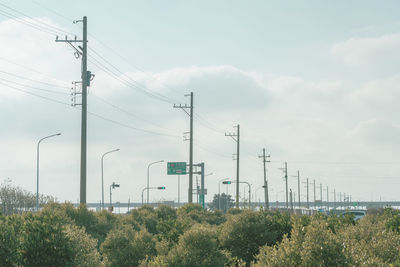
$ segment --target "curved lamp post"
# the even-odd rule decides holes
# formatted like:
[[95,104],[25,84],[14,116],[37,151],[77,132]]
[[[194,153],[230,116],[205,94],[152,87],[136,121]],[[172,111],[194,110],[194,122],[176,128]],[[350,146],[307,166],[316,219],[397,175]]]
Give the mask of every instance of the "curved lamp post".
[[260,187],[255,190],[255,194],[254,198],[255,196],[254,203],[256,207],[257,199],[257,191],[260,189],[266,188],[263,186]]
[[218,202],[218,209],[221,210],[221,199],[220,186],[221,182],[225,180],[229,180],[231,178],[222,178],[224,179],[220,179],[218,182],[218,193],[219,197]]
[[[251,184],[245,181],[239,181],[239,183],[243,183],[248,185],[249,189],[249,209],[251,209]],[[223,181],[223,184],[226,184],[237,183],[236,181]]]
[[142,207],[143,205],[143,194],[145,190],[149,191],[151,189],[164,190],[167,188],[164,186],[160,186],[156,187],[145,187],[142,191],[141,198],[142,196]]
[[101,178],[102,194],[102,201],[101,206],[103,210],[104,208],[104,189],[103,172],[103,166],[104,156],[110,153],[116,152],[120,150],[121,149],[116,149],[109,151],[103,154],[101,158]]
[[277,204],[277,210],[279,208],[278,205],[279,202],[278,197],[280,193],[284,193],[286,191],[282,190],[278,192],[276,192],[276,204],[277,202],[276,206]]
[[110,186],[110,207],[112,207],[112,189],[114,189],[120,187],[120,184],[116,184],[114,181]]
[[39,208],[39,153],[40,143],[44,140],[48,138],[49,138],[61,135],[61,133],[57,133],[57,134],[50,135],[42,138],[38,141],[37,146],[37,184],[36,201],[36,209],[38,212]]
[[[158,163],[164,162],[164,160],[158,160],[160,161],[156,161],[149,164],[147,168],[147,188],[149,188],[149,170],[151,165]],[[149,204],[149,190],[147,190],[147,204]]]

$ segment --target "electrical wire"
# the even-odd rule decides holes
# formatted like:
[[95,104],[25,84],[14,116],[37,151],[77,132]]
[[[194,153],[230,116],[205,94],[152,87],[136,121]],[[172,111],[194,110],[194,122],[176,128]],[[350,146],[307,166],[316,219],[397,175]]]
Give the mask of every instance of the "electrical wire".
[[[28,18],[32,21],[37,23],[35,24],[37,26],[50,31],[56,32],[61,32],[66,34],[70,34],[74,35],[74,33],[69,32],[62,29],[49,24],[34,18],[24,13],[9,6],[2,3],[0,3],[0,6],[2,6],[18,14]],[[17,16],[10,14],[15,17]],[[7,12],[5,11],[3,10],[3,12]]]
[[[135,127],[129,125],[106,117],[98,114],[88,110],[88,114],[108,122],[124,127],[129,129],[146,133],[154,135],[170,137],[176,138],[181,136],[175,135],[167,134],[139,128]],[[4,83],[0,81],[0,84],[17,91],[46,100],[52,102],[66,106],[70,106],[69,104],[52,98],[41,95],[24,90],[8,84]]]
[[[109,68],[102,63],[92,55],[89,54],[89,57],[97,62],[97,64],[101,66],[103,70],[107,70],[109,74],[110,74],[122,82],[123,81],[126,85],[145,94],[156,99],[166,102],[170,104],[173,104],[177,102],[173,99],[163,95],[148,88],[144,85],[133,79],[120,70],[103,57],[93,49],[89,47],[89,51],[91,51],[99,58],[109,66],[114,69],[114,71]],[[124,79],[120,78],[122,77],[126,78]]]
[[12,14],[6,11],[0,9],[0,14],[15,21],[20,23],[24,25],[35,29],[45,33],[49,34],[53,36],[58,34],[57,32],[48,30],[49,29],[44,28],[29,22],[20,18],[19,18]]
[[0,79],[0,80],[8,83],[12,83],[17,85],[20,86],[29,88],[40,91],[44,91],[49,93],[65,95],[70,95],[69,93],[56,91],[54,90],[39,88],[37,87],[24,84],[9,80],[1,78]]
[[97,99],[101,102],[106,104],[119,111],[125,114],[140,120],[155,126],[162,129],[172,132],[176,132],[174,130],[167,128],[155,123],[145,119],[141,116],[136,115],[131,112],[116,105],[107,100],[92,93],[91,96]]
[[[0,57],[0,61],[1,60],[14,65],[22,68],[32,72],[35,73],[45,76],[55,81],[57,81],[63,83],[68,84],[68,82],[52,77],[42,72],[36,70],[30,67],[26,66],[23,65],[12,61],[9,59],[5,59],[7,58]],[[69,88],[71,87],[65,86],[65,88]],[[16,76],[16,74],[12,74],[15,76]],[[54,86],[54,84],[51,85]],[[28,78],[23,78],[26,79]]]
[[8,84],[1,82],[0,83],[0,84],[12,89],[23,93],[28,94],[32,96],[38,97],[48,101],[64,105],[65,106],[70,106],[69,104],[55,99],[44,96],[24,90]]
[[[149,73],[148,73],[139,67],[131,63],[128,59],[111,47],[106,44],[98,38],[92,34],[91,33],[87,34],[99,44],[105,48],[110,51],[125,62],[126,63],[134,68],[147,75],[149,75]],[[36,1],[32,2],[43,8],[60,17],[67,21],[72,21],[72,19],[67,17],[64,15]],[[183,93],[163,83],[164,86],[179,95],[182,96]]]
[[114,79],[118,81],[129,88],[136,90],[149,97],[169,104],[173,104],[174,103],[164,99],[144,90],[120,77],[115,73],[107,67],[101,64],[97,59],[93,58],[91,59],[93,60],[89,59],[88,61],[103,71],[109,76]]
[[3,73],[23,80],[27,80],[33,82],[38,83],[49,86],[54,87],[56,87],[64,89],[69,89],[71,88],[67,86],[63,86],[51,83],[41,81],[33,79],[27,78],[23,76],[11,73],[6,71],[0,70],[0,73]]
[[93,116],[101,119],[112,123],[123,127],[128,128],[133,130],[142,132],[154,135],[170,137],[175,137],[173,138],[180,137],[181,136],[176,135],[161,133],[149,130],[139,128],[128,125],[124,123],[119,122],[115,120],[107,118],[101,115],[94,113],[90,111],[86,111],[89,112],[87,113]]

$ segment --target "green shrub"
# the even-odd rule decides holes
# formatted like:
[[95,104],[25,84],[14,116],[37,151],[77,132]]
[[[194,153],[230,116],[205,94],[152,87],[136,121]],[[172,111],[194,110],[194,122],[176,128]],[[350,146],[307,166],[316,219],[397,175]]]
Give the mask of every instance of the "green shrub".
[[353,226],[342,229],[339,234],[345,247],[345,254],[352,257],[355,265],[380,266],[389,266],[389,264],[399,261],[400,235],[397,231],[393,231],[387,228],[385,219],[381,216],[379,217],[367,215],[355,225]]
[[161,255],[150,261],[146,261],[142,262],[141,266],[148,266],[185,267],[215,267],[224,266],[228,259],[227,255],[218,249],[216,233],[215,229],[202,225],[195,225],[181,236],[176,247],[175,247],[169,251],[168,255],[164,256]]
[[253,265],[254,267],[269,266],[305,266],[349,266],[350,261],[343,252],[344,247],[341,241],[331,230],[328,223],[323,219],[314,219],[306,226],[303,225],[304,221],[299,220],[295,220],[292,232],[291,237],[285,236],[281,243],[277,244],[273,247],[265,246],[260,250],[260,254],[256,258],[257,262]]
[[220,230],[219,239],[221,243],[221,246],[231,252],[232,256],[237,257],[245,261],[249,265],[250,263],[259,252],[259,248],[265,245],[269,245],[270,246],[282,240],[284,234],[288,234],[291,229],[291,224],[289,215],[277,212],[265,212],[263,211],[255,212],[247,210],[235,215],[229,216],[228,221],[220,226]]
[[153,207],[148,206],[144,206],[137,209],[135,209],[131,211],[131,220],[136,223],[136,224],[145,226],[148,232],[152,234],[157,234],[157,227],[158,219],[157,214],[154,209]]
[[65,217],[58,215],[60,214],[40,213],[38,214],[28,214],[23,217],[24,221],[19,233],[20,239],[19,249],[21,254],[21,265],[26,266],[100,266],[100,257],[95,246],[97,242],[88,235],[83,230],[72,224],[65,224]]
[[17,215],[7,216],[7,217],[0,215],[0,266],[17,266],[21,264],[21,257],[19,248],[20,242],[20,229],[23,224],[22,216]]
[[144,229],[140,231],[136,231],[130,226],[125,225],[110,231],[100,248],[105,260],[109,266],[138,266],[140,261],[144,259],[148,256],[150,257],[156,255],[155,241],[152,235]]

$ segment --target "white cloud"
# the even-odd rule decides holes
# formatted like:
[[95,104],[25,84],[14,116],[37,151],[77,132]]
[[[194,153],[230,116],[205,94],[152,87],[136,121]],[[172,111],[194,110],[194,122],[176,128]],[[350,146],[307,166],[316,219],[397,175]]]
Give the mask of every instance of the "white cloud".
[[[322,180],[324,175],[336,171],[336,167],[295,165],[290,160],[310,159],[323,161],[336,160],[374,160],[374,151],[368,144],[378,144],[384,139],[387,144],[381,152],[380,157],[398,151],[390,145],[397,142],[398,127],[394,119],[399,105],[395,102],[399,97],[400,76],[396,75],[386,79],[370,81],[365,78],[361,86],[349,89],[349,80],[310,79],[297,75],[277,75],[226,65],[178,67],[158,72],[125,72],[131,78],[155,92],[165,95],[178,103],[188,103],[189,99],[182,96],[192,90],[195,94],[195,111],[213,125],[204,126],[201,120],[195,117],[195,161],[205,161],[208,170],[216,175],[206,182],[210,199],[217,189],[216,178],[234,176],[235,164],[230,159],[230,154],[235,152],[235,144],[222,133],[232,131],[232,125],[241,123],[242,175],[255,185],[259,184],[263,165],[255,156],[266,146],[273,160],[289,160],[291,171],[298,169],[311,176]],[[13,93],[1,94],[9,89],[0,87],[2,124],[0,125],[3,151],[1,155],[1,175],[10,175],[17,183],[34,192],[34,161],[36,140],[47,134],[62,130],[63,136],[46,145],[47,151],[43,150],[43,179],[49,181],[57,177],[44,191],[52,193],[61,200],[68,199],[75,201],[78,195],[80,112],[67,107],[63,107],[32,97],[7,98]],[[167,138],[132,130],[89,116],[88,125],[88,161],[89,201],[99,201],[100,156],[106,150],[119,147],[121,151],[107,159],[107,185],[114,180],[122,185],[115,195],[115,199],[121,201],[140,201],[141,190],[145,184],[146,168],[149,162],[160,159],[170,161],[187,159],[188,145],[179,138]],[[188,117],[168,103],[159,102],[117,81],[90,63],[89,68],[96,76],[89,91],[136,115],[131,116],[106,105],[89,94],[89,110],[109,118],[138,128],[171,133],[181,136],[189,127]],[[0,44],[0,56],[28,66],[46,74],[40,74],[3,61],[0,69],[46,82],[51,75],[66,81],[79,79],[80,62],[74,59],[72,51],[64,44],[56,44],[52,36],[31,30],[12,21],[0,22],[0,34],[4,38]],[[331,51],[334,55],[347,60],[352,64],[363,64],[382,52],[381,44],[385,40],[373,41],[365,38],[336,45]],[[163,197],[176,200],[176,178],[165,176],[165,166],[158,165],[152,172],[152,183],[166,185],[168,189]],[[269,168],[271,187],[278,191],[282,184],[282,173],[278,172],[272,162]],[[345,185],[326,179],[324,183],[346,188]],[[363,146],[363,156],[353,152]],[[62,101],[69,103],[69,96],[61,96]],[[198,150],[197,143],[210,152]],[[185,177],[182,181],[182,189],[187,186]],[[372,103],[377,109],[368,108]],[[359,52],[358,46],[365,46]],[[218,128],[216,132],[208,128]],[[186,194],[182,194],[182,199],[186,199]]]
[[348,133],[348,137],[349,137],[366,146],[372,145],[377,146],[387,146],[392,147],[394,146],[398,148],[400,143],[400,126],[382,119],[373,118],[369,120],[360,122],[359,124]]
[[[5,20],[0,23],[0,36],[2,36],[2,41],[0,44],[0,70],[28,78],[58,85],[69,86],[70,82],[65,78],[65,82],[58,80],[59,77],[70,77],[72,81],[74,77],[80,77],[78,71],[80,62],[74,59],[73,54],[66,44],[55,43],[55,37],[44,32],[36,30],[22,24],[15,20]],[[24,94],[15,90],[0,85],[0,95],[4,97],[23,97]],[[21,83],[21,79],[10,76],[4,73],[0,73],[1,78],[10,80]],[[50,20],[43,18],[35,18],[38,20],[55,27],[59,27]],[[32,82],[22,79],[22,83],[33,86]],[[42,83],[40,87],[45,87]],[[27,21],[25,18],[21,20]],[[69,93],[69,89],[65,92]]]
[[351,38],[345,41],[334,44],[331,49],[331,54],[351,66],[355,66],[379,64],[386,64],[400,61],[400,56],[398,52],[400,45],[400,33],[395,33],[393,34],[389,34],[376,37],[357,37]]

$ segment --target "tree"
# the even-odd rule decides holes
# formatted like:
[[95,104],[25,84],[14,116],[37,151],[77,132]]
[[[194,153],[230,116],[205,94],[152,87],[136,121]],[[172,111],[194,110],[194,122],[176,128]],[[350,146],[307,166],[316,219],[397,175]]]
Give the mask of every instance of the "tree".
[[[11,183],[11,180],[7,180],[0,186],[0,192],[1,212],[5,215],[9,215],[15,213],[21,213],[34,210],[36,206],[36,195],[23,189],[20,187],[13,186]],[[39,195],[39,204],[42,205],[55,200],[52,197],[43,195]]]
[[19,249],[19,235],[20,229],[23,223],[21,216],[4,216],[0,215],[0,266],[21,266],[21,257]]
[[72,224],[65,221],[65,217],[56,214],[40,213],[34,215],[29,213],[23,216],[24,221],[19,233],[20,239],[19,250],[21,254],[21,266],[100,266],[100,258],[96,246],[96,241],[88,235],[83,230]]
[[152,235],[145,229],[138,231],[134,230],[131,226],[125,225],[110,231],[107,237],[100,248],[105,258],[105,260],[109,266],[138,266],[140,261],[146,258],[146,256],[150,257],[156,255],[155,241]]
[[344,246],[340,239],[333,233],[324,219],[319,218],[312,221],[306,226],[299,220],[295,219],[295,223],[292,230],[291,237],[285,236],[281,243],[277,244],[273,247],[269,246],[265,246],[260,249],[260,253],[256,258],[256,262],[253,267],[270,266],[282,267],[287,266],[352,266],[351,259],[346,256],[344,252]]
[[400,258],[399,252],[400,242],[400,234],[397,228],[391,229],[392,224],[388,224],[388,211],[385,211],[386,214],[382,216],[372,216],[368,215],[353,225],[341,229],[338,233],[338,235],[342,243],[346,245],[345,253],[348,257],[352,257],[355,266],[365,265],[372,266],[388,266],[393,263],[400,264]]
[[65,226],[64,232],[66,236],[69,240],[69,245],[73,248],[74,256],[70,265],[70,266],[89,267],[95,267],[100,266],[101,261],[100,258],[100,254],[97,249],[97,240],[88,235],[83,229],[76,226],[72,224],[69,224]]
[[220,194],[216,194],[214,195],[212,203],[208,206],[212,209],[215,210],[222,210],[225,214],[230,208],[234,207],[234,200],[233,200],[231,195],[228,195],[224,193]]
[[168,255],[164,256],[161,255],[150,261],[142,262],[141,266],[152,266],[181,267],[223,267],[228,260],[228,256],[226,254],[219,250],[218,245],[216,231],[214,228],[198,224],[194,226],[180,237],[179,242],[176,247],[169,251]]
[[107,235],[110,230],[114,227],[120,223],[117,216],[111,213],[104,210],[99,212],[95,212],[87,209],[86,205],[80,205],[77,209],[70,203],[58,204],[60,203],[50,203],[45,205],[41,212],[42,215],[57,214],[65,218],[65,223],[75,224],[76,225],[83,228],[86,232],[98,241],[98,247],[103,242]]
[[258,253],[260,247],[266,245],[270,246],[282,240],[284,234],[288,234],[291,229],[290,215],[277,212],[269,212],[261,211],[255,212],[248,210],[246,210],[236,215],[232,215],[228,217],[228,221],[220,226],[220,230],[219,239],[221,243],[221,246],[231,252],[232,256],[235,256],[245,261],[248,267]]
[[138,209],[131,210],[131,213],[130,220],[132,220],[132,223],[145,226],[148,232],[152,234],[157,234],[157,229],[158,217],[153,207],[149,206],[143,206]]

